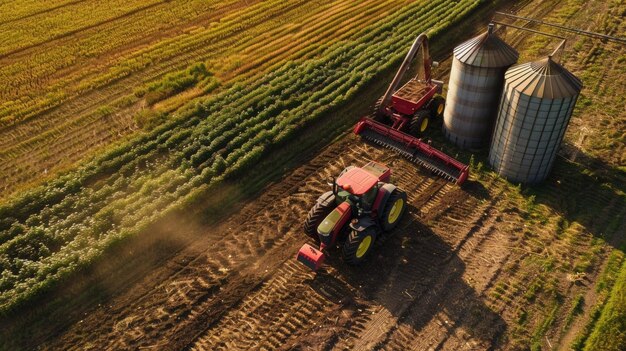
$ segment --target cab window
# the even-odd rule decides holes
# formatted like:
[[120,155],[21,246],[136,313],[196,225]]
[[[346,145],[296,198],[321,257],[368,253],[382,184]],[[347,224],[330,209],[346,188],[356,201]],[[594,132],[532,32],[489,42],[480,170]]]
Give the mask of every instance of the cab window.
[[364,208],[368,210],[371,209],[375,201],[378,191],[378,187],[374,186],[362,196],[362,204]]

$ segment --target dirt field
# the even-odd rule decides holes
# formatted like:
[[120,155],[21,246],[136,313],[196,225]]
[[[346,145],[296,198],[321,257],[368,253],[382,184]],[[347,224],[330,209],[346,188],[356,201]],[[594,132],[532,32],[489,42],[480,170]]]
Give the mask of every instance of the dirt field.
[[[521,223],[503,217],[510,209],[497,186],[488,190],[478,184],[471,184],[464,190],[423,173],[407,161],[350,137],[330,147],[308,164],[300,168],[218,229],[205,233],[213,239],[205,241],[203,250],[193,247],[174,258],[157,275],[162,281],[155,283],[151,275],[128,292],[92,312],[46,348],[95,349],[133,349],[137,348],[234,350],[312,347],[316,349],[363,349],[378,348],[403,349],[412,344],[421,350],[426,344],[447,349],[486,348],[495,343],[505,329],[505,323],[485,301],[484,293],[501,274],[501,267],[511,259],[505,249],[496,255],[492,248],[505,248],[513,244]],[[314,274],[294,260],[294,255],[305,240],[299,225],[318,194],[326,189],[325,179],[349,164],[362,164],[372,156],[390,165],[396,172],[393,179],[409,194],[409,210],[399,229],[380,246],[367,264],[358,268],[345,267],[338,258],[340,252],[335,250],[324,271]]]
[[[318,153],[218,225],[195,227],[195,223],[167,226],[161,235],[175,239],[184,236],[181,231],[193,231],[195,240],[191,245],[177,244],[175,256],[164,253],[137,271],[150,272],[141,277],[122,278],[116,288],[107,287],[106,303],[86,307],[83,317],[73,318],[30,341],[45,350],[252,350],[486,350],[567,349],[589,320],[592,309],[599,298],[596,287],[610,252],[621,244],[626,230],[626,209],[622,182],[608,188],[601,182],[614,180],[612,171],[603,171],[619,164],[621,158],[601,147],[593,159],[584,159],[586,141],[600,134],[599,128],[579,115],[572,121],[565,155],[578,164],[560,158],[552,177],[540,189],[521,189],[487,172],[477,171],[463,189],[437,178],[391,152],[366,143],[352,135],[344,136]],[[300,226],[318,195],[327,190],[326,178],[339,173],[346,165],[363,165],[372,158],[386,163],[394,170],[392,181],[407,192],[409,208],[398,229],[380,243],[367,263],[359,267],[346,266],[340,259],[340,250],[335,249],[321,271],[313,273],[293,259],[300,246],[308,240]],[[563,10],[569,3],[556,1],[524,1],[515,10],[540,18]],[[580,27],[600,2],[571,1],[582,9],[567,22]],[[624,51],[620,51],[589,63],[583,53],[568,66],[582,73],[589,71],[591,65],[613,60]],[[616,65],[605,65],[597,75],[605,77],[624,72]],[[530,45],[527,36],[511,36],[515,45]],[[618,97],[606,93],[594,103],[615,102]],[[611,125],[621,129],[624,117],[618,113]],[[591,52],[595,44],[585,43],[579,53]],[[577,296],[583,296],[582,312],[576,309]],[[597,89],[609,89],[605,80]],[[617,234],[604,236],[610,228]],[[597,172],[589,176],[587,166]]]

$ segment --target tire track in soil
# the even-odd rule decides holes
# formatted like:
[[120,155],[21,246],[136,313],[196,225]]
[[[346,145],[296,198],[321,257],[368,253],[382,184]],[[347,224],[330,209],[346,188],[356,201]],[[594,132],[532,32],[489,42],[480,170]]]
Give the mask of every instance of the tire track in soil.
[[[208,329],[189,346],[189,350],[214,349],[227,349],[231,350],[248,349],[255,344],[255,349],[277,349],[280,345],[307,344],[301,340],[301,336],[313,334],[319,330],[316,325],[323,325],[325,321],[337,321],[348,315],[354,315],[353,330],[348,331],[357,339],[363,339],[364,335],[357,333],[360,331],[381,329],[372,326],[371,315],[383,311],[380,306],[373,305],[358,309],[341,307],[348,301],[355,301],[359,299],[358,288],[340,277],[329,281],[321,280],[311,282],[310,273],[300,266],[300,273],[281,278],[282,282],[289,282],[291,289],[286,289],[284,293],[273,296],[277,300],[257,299],[260,303],[252,306],[246,302],[230,311],[218,325]],[[440,179],[424,178],[421,171],[407,161],[389,153],[381,154],[370,146],[358,145],[336,161],[339,167],[329,167],[321,173],[328,175],[337,172],[346,165],[367,162],[359,159],[359,154],[354,154],[355,150],[365,155],[374,153],[378,159],[386,162],[394,169],[402,169],[394,175],[394,182],[409,192],[409,203],[422,205],[427,204],[432,209],[455,187]],[[298,313],[300,305],[315,306],[319,312],[315,314],[308,313],[290,320],[287,314],[283,312],[285,307],[289,305],[296,301],[290,313]],[[317,291],[333,290],[332,285],[336,285],[343,286],[343,295],[321,296]],[[389,281],[402,280],[413,283],[414,272],[405,272],[405,278],[400,273],[390,276]],[[320,193],[327,189],[324,184],[317,183],[315,187],[306,186],[307,192]],[[261,289],[257,295],[266,296],[271,294],[273,285],[269,284],[268,289]],[[323,304],[319,301],[339,300],[338,305]],[[327,336],[330,341],[326,348],[330,349],[337,340]],[[336,335],[337,322],[334,323],[331,334]],[[416,220],[413,216],[403,228],[407,227]],[[284,264],[288,267],[294,263],[291,259]],[[421,267],[428,267],[427,261],[422,263]],[[373,324],[380,324],[380,317]],[[417,188],[422,190],[410,191]]]
[[[469,219],[467,226],[457,231],[465,234],[461,236],[457,236],[452,244],[453,252],[463,264],[463,272],[459,274],[453,264],[443,268],[440,280],[433,285],[437,288],[430,290],[424,297],[421,305],[419,299],[415,300],[412,307],[420,307],[403,316],[403,320],[415,320],[419,318],[424,308],[431,309],[435,317],[420,330],[403,330],[405,339],[409,334],[413,345],[418,345],[417,341],[422,340],[420,347],[428,347],[435,350],[444,349],[455,350],[468,349],[482,349],[490,347],[497,334],[486,329],[502,330],[502,324],[488,322],[477,330],[485,335],[491,335],[486,341],[472,340],[473,336],[461,327],[465,324],[474,324],[471,314],[476,310],[480,316],[484,313],[475,301],[464,302],[464,297],[469,294],[476,294],[480,300],[484,299],[483,293],[498,273],[498,269],[508,258],[508,253],[486,250],[486,247],[500,246],[506,239],[506,233],[498,232],[495,225],[502,218],[497,209],[501,207],[500,199],[497,195],[488,205],[477,207],[475,211],[470,211],[470,201],[454,209],[462,209],[455,212],[467,214]],[[437,225],[435,232],[446,240],[443,233],[454,233],[449,226],[458,224],[458,220],[449,214],[443,216],[446,220],[440,222],[442,226]],[[449,301],[445,308],[439,309],[441,300]],[[458,281],[452,280],[455,275],[459,277]],[[400,339],[390,335],[391,340]],[[385,348],[384,349],[400,349],[397,347]],[[484,271],[486,262],[488,269]]]
[[[430,199],[431,208],[439,208],[439,217],[452,218],[444,215],[450,208],[461,209],[460,213],[470,213],[474,215],[468,222],[469,230],[455,243],[450,244],[434,238],[443,236],[438,233],[429,237],[419,237],[426,247],[418,247],[411,250],[400,259],[400,263],[411,261],[409,265],[398,265],[394,267],[385,284],[394,287],[377,292],[376,300],[387,301],[385,309],[373,309],[372,314],[363,325],[364,333],[356,333],[334,349],[392,349],[405,350],[410,345],[419,345],[419,350],[426,347],[423,341],[434,334],[436,340],[442,340],[441,333],[428,332],[416,337],[415,326],[409,327],[422,317],[425,331],[432,325],[432,319],[423,316],[434,316],[442,301],[454,301],[458,296],[447,296],[447,291],[453,291],[458,284],[453,279],[458,278],[461,259],[467,260],[478,245],[474,243],[480,235],[482,241],[493,227],[487,224],[489,216],[483,215],[486,211],[496,212],[494,208],[497,198],[485,206],[475,206],[473,201],[461,202],[462,206],[448,207],[445,202],[464,194],[455,188],[442,187],[443,191],[422,194],[423,198]],[[415,226],[409,223],[399,230],[398,236],[409,237],[410,234],[404,231]],[[441,222],[435,222],[434,232],[440,227]],[[458,231],[446,231],[458,238]],[[468,254],[462,249],[471,247]],[[446,199],[440,204],[438,199]],[[423,232],[428,232],[428,228],[423,228]],[[410,221],[419,221],[413,217]],[[464,254],[456,258],[457,253]],[[467,292],[469,287],[461,290]],[[418,257],[412,259],[407,257]],[[418,223],[418,227],[423,225]]]
[[[280,252],[292,256],[300,242],[299,227],[292,228],[290,224],[298,221],[306,214],[310,202],[314,201],[315,194],[308,189],[312,186],[321,188],[326,175],[338,173],[341,169],[343,145],[337,145],[319,157],[318,164],[313,167],[304,167],[294,172],[293,176],[275,187],[282,196],[262,196],[259,202],[253,204],[238,217],[224,225],[212,235],[212,240],[203,253],[196,257],[146,294],[135,298],[121,298],[122,304],[116,308],[111,306],[109,311],[98,311],[81,322],[80,328],[74,327],[59,341],[66,345],[75,345],[72,349],[84,349],[86,345],[97,345],[115,348],[129,348],[153,345],[155,340],[168,340],[168,335],[180,335],[185,329],[194,330],[193,323],[201,320],[206,311],[219,305],[219,309],[225,310],[223,291],[237,290],[241,286],[255,286],[260,283],[250,284],[250,280],[264,281],[265,276],[254,271],[263,263],[265,252],[271,257]],[[365,159],[364,151],[359,151],[354,158]],[[336,159],[336,163],[324,168],[330,159]],[[303,188],[298,190],[303,177],[307,179]],[[94,325],[94,329],[83,327],[90,324]],[[244,288],[241,297],[248,293]],[[242,224],[233,225],[240,219]],[[93,333],[96,329],[102,332]],[[293,193],[291,197],[285,195]]]
[[[311,282],[313,273],[307,271],[290,258],[277,273],[275,279],[281,282],[282,292],[272,295],[275,291],[274,284],[268,284],[267,288],[261,289],[251,300],[257,303],[244,301],[227,315],[218,325],[209,329],[189,346],[190,350],[214,349],[243,350],[255,345],[259,349],[276,349],[297,339],[302,335],[311,332],[327,320],[338,322],[341,316],[330,316],[324,311],[331,310],[335,307],[330,301],[341,301],[348,292],[354,294],[355,289],[345,288],[346,282],[341,280],[339,284],[335,280]],[[335,163],[324,169],[321,173],[325,175],[336,174],[344,167],[350,164],[361,164],[367,161],[364,157],[371,154],[373,150],[362,146],[351,147],[351,151],[338,157]],[[327,186],[321,182],[308,182],[302,189],[309,194],[318,194],[326,190]],[[377,154],[377,159],[386,161],[393,166],[393,155]],[[310,284],[321,284],[318,288],[320,292],[314,291]],[[289,276],[281,276],[281,269],[290,271]],[[407,179],[404,172],[399,178]],[[293,196],[298,196],[303,193],[299,191]],[[312,200],[303,209],[308,209]],[[336,294],[338,290],[344,294]],[[266,297],[271,296],[271,300]]]
[[[235,309],[228,312],[210,332],[203,335],[194,342],[189,350],[245,350],[254,348],[263,349],[275,349],[284,344],[286,340],[303,334],[316,323],[312,323],[323,317],[326,310],[332,308],[332,302],[320,296],[307,300],[308,291],[303,289],[302,282],[313,278],[314,272],[302,272],[302,267],[295,261],[290,259],[282,265],[268,282],[264,284],[261,288],[245,298]],[[335,294],[334,298],[338,299],[342,297]]]
[[[481,295],[509,256],[495,254],[488,248],[504,244],[508,238],[495,227],[502,217],[498,210],[504,201],[501,196],[490,191],[491,201],[482,201],[475,185],[463,190],[441,179],[436,178],[399,156],[349,136],[326,148],[311,161],[297,169],[281,182],[269,187],[259,198],[214,230],[207,230],[206,239],[181,253],[167,264],[168,271],[153,288],[133,296],[133,290],[92,313],[44,349],[72,345],[69,349],[109,348],[120,349],[144,348],[202,350],[271,349],[309,347],[329,349],[361,348],[398,349],[423,341],[446,348],[458,346],[469,339],[474,345],[487,346],[490,340],[474,340],[463,324],[474,309],[485,310]],[[394,170],[393,181],[408,193],[408,213],[398,229],[380,245],[371,260],[362,267],[347,267],[337,258],[339,250],[332,251],[326,268],[314,275],[292,259],[298,248],[307,239],[300,231],[300,224],[317,196],[328,188],[326,178],[337,175],[346,165],[366,163],[371,158],[387,163]],[[475,293],[465,280],[468,273],[479,290]],[[500,322],[494,319],[486,326],[498,330]],[[463,302],[463,294],[477,295],[467,303]],[[374,277],[367,270],[380,268],[381,272]],[[491,265],[485,270],[485,260]],[[441,304],[448,306],[439,312]]]

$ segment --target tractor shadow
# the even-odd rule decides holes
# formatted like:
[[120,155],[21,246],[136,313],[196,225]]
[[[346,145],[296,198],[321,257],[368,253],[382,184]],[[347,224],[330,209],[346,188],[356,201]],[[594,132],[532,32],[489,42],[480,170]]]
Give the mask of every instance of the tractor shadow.
[[[308,283],[318,294],[346,309],[365,311],[360,318],[357,312],[354,321],[345,326],[344,335],[352,334],[351,328],[367,328],[367,319],[376,318],[381,306],[397,319],[398,324],[410,327],[415,335],[432,337],[436,332],[438,345],[419,345],[425,348],[441,349],[451,336],[474,339],[483,349],[497,345],[500,337],[506,329],[506,322],[485,304],[484,297],[478,296],[474,288],[468,285],[463,278],[465,264],[451,247],[412,214],[404,218],[395,234],[376,247],[364,264],[354,267],[344,264],[340,257],[340,250],[332,250],[327,263],[330,272],[321,271]],[[382,343],[393,336],[386,334]],[[410,208],[410,213],[416,213],[416,208]]]

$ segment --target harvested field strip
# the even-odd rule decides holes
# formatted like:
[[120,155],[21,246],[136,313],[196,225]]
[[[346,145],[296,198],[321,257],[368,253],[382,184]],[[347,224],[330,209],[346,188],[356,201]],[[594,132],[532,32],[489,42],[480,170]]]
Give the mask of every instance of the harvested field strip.
[[[236,44],[235,42],[221,41],[217,43],[209,45],[202,45],[202,50],[213,57],[223,55],[227,55],[225,51],[234,52],[239,52],[239,48],[231,49],[232,45]],[[182,66],[189,64],[185,58],[189,56],[191,62],[191,58],[194,57],[196,61],[206,58],[195,51],[181,56],[182,52],[176,51],[172,58],[176,58],[179,61],[183,61]],[[271,51],[275,50],[276,45],[282,45],[282,39],[278,39],[278,44],[272,42],[277,39],[271,36],[267,36],[264,40],[260,41],[260,44],[264,45]],[[336,23],[333,21],[340,21],[344,19],[343,16],[350,15],[359,10],[360,6],[353,6],[349,8],[351,12],[343,13],[338,19],[323,12],[324,18],[331,19],[330,23]],[[306,34],[317,28],[314,26],[306,26],[299,36],[303,41],[303,45],[307,46],[313,44],[309,41],[310,37]],[[307,8],[296,7],[297,13],[289,13],[289,17],[297,17],[302,14],[303,11],[312,10]],[[361,24],[358,20],[358,16],[356,16],[354,24],[350,27],[354,30],[358,30]],[[325,36],[333,31],[329,31],[324,34],[324,39],[328,42],[327,46],[332,43],[333,36]],[[260,62],[268,62],[267,57],[259,57]],[[212,33],[213,36],[218,36],[215,33],[215,28],[212,32],[206,31],[208,33]],[[9,146],[8,142],[12,140],[8,140],[1,146]],[[163,57],[155,57],[151,59],[163,60]],[[237,42],[241,42],[241,38],[237,37],[235,39]],[[273,61],[269,61],[269,63],[275,63],[278,61],[274,60]],[[374,18],[384,17],[380,15]],[[177,45],[180,45],[180,42],[176,41]],[[62,133],[61,129],[56,133]],[[247,44],[249,41],[242,41]],[[368,5],[366,1],[363,5]],[[317,36],[319,33],[314,32]],[[154,54],[161,54],[158,52]],[[259,28],[255,28],[257,31]]]
[[79,3],[87,0],[54,0],[43,2],[36,0],[21,1],[20,6],[15,6],[13,3],[7,2],[0,4],[0,24],[4,24],[13,21],[23,19],[44,13],[50,12],[54,10]]
[[[207,46],[205,45],[202,46],[202,50],[213,55],[217,55],[222,54],[225,49],[230,47],[234,43],[224,42]],[[171,56],[179,61],[185,61],[181,63],[184,65],[188,64],[185,58],[187,56],[181,56],[181,54],[178,50],[172,53],[175,55]],[[198,52],[193,52],[188,55],[191,59],[192,55],[196,60],[201,60],[203,57],[203,55],[198,55]],[[156,57],[150,58],[150,62],[155,59],[163,61],[163,56]],[[272,49],[273,45],[262,41],[262,43],[267,44],[270,49]],[[289,16],[297,17],[298,13],[296,13]],[[358,10],[358,5],[356,8],[352,8],[351,11]],[[297,9],[299,11],[306,10],[299,7]],[[211,33],[215,36],[215,30],[213,29]],[[178,40],[175,44],[182,45]],[[161,55],[161,52],[155,53]],[[310,29],[307,28],[305,32],[306,32]],[[266,60],[262,58],[260,59],[266,61]],[[209,33],[208,29],[206,33]],[[241,39],[236,39],[239,41]]]
[[[261,46],[267,54],[233,71],[228,75],[239,80],[250,76],[255,68],[271,67],[285,57],[293,57],[293,59],[306,59],[314,56],[336,41],[350,36],[359,31],[359,28],[368,26],[398,9],[403,3],[398,1],[390,2],[377,1],[372,4],[364,3],[365,7],[350,6],[340,13],[334,7],[332,13],[323,13],[310,22],[314,23],[310,26],[305,22],[300,25],[307,29],[290,36],[282,36],[278,43],[260,43],[253,47],[240,47],[242,54],[250,54],[258,52]],[[324,44],[319,46],[310,45],[314,42],[318,42],[324,37]],[[333,18],[333,20],[321,20],[325,18]]]
[[[162,2],[158,0],[148,1],[118,1],[114,3],[87,0],[69,6],[57,7],[54,16],[46,13],[29,17],[24,21],[13,21],[10,26],[4,26],[0,28],[0,34],[4,39],[0,48],[0,58],[4,58],[40,44],[79,33],[80,31],[96,27],[103,24],[108,23],[150,8]],[[76,16],[77,13],[87,13],[91,16]]]
[[[91,69],[77,71],[69,75],[60,75],[55,85],[47,88],[57,91],[69,84],[69,88],[55,94],[47,94],[33,95],[33,99],[24,96],[24,101],[9,101],[0,112],[0,116],[12,116],[13,120],[9,120],[8,126],[12,123],[30,118],[50,109],[69,99],[92,90],[103,87],[120,79],[127,77],[132,73],[158,63],[175,61],[178,67],[184,67],[192,63],[189,58],[194,57],[194,62],[202,61],[203,56],[189,51],[207,48],[207,41],[213,41],[209,48],[214,47],[225,35],[229,36],[237,33],[241,30],[263,23],[269,18],[292,9],[296,5],[285,7],[271,6],[274,2],[264,5],[253,5],[250,9],[237,11],[247,15],[243,25],[233,20],[227,21],[223,16],[227,14],[229,7],[225,6],[226,13],[216,12],[222,16],[213,18],[209,16],[209,20],[221,20],[222,25],[212,26],[199,33],[180,33],[172,38],[159,41],[147,48],[140,48],[130,53],[130,56],[117,56],[107,65],[108,69],[103,69],[101,62],[94,62],[95,66]],[[41,71],[42,63],[34,62],[32,67],[6,67],[9,77],[16,72],[22,72],[26,69],[37,72]],[[104,41],[89,35],[88,40],[94,40],[98,43],[103,42],[113,45],[115,40]],[[51,67],[50,71],[41,73],[47,75],[53,72],[58,71],[61,67]],[[63,51],[53,54],[64,59]],[[127,31],[119,32],[123,39],[127,35]],[[197,38],[195,42],[190,42],[188,38]],[[22,60],[13,64],[25,64]],[[188,54],[178,59],[177,55]],[[144,35],[140,30],[136,35]],[[84,46],[79,44],[75,50]],[[117,28],[128,28],[126,26],[114,27]],[[18,84],[24,88],[25,83]],[[198,36],[204,32],[205,36]]]

